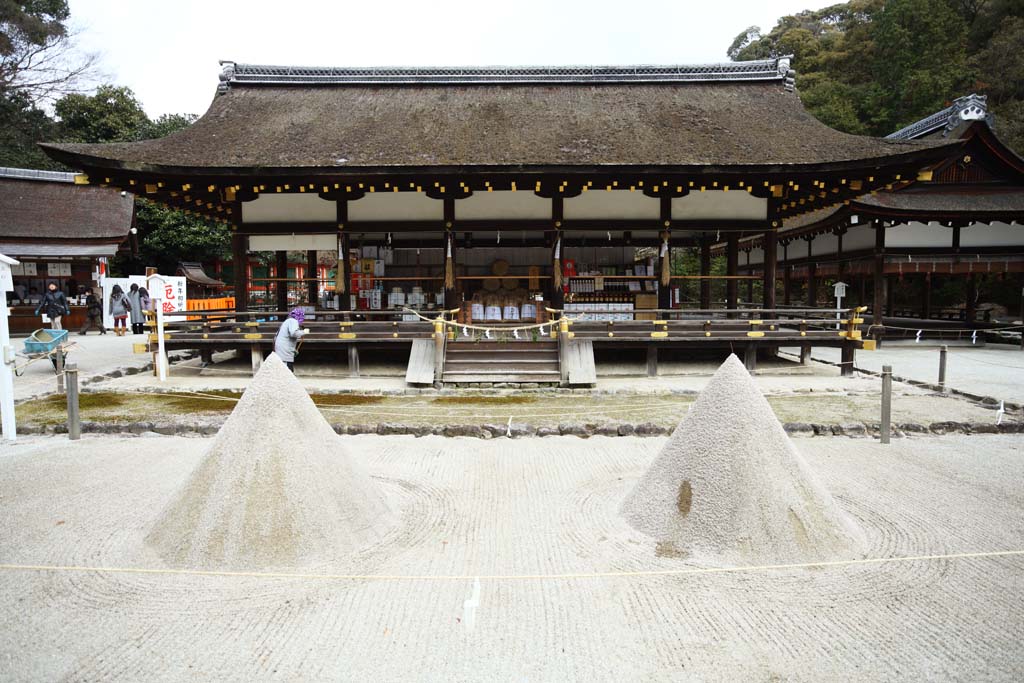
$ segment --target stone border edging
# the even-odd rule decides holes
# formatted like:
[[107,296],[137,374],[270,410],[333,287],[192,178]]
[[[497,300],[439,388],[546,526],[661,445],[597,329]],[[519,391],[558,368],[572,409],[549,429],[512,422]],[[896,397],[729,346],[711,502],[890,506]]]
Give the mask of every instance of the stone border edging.
[[[398,435],[455,437],[459,436],[486,439],[509,437],[514,438],[570,435],[585,438],[592,436],[662,436],[671,433],[672,429],[651,423],[632,424],[628,423],[611,424],[565,423],[555,426],[538,427],[524,423],[471,425],[467,424],[435,425],[416,425],[400,423],[332,425],[336,433],[343,435]],[[179,435],[189,434],[211,436],[219,431],[221,424],[186,422],[132,422],[128,423],[83,421],[80,429],[84,433],[140,435],[144,434]],[[999,424],[944,421],[929,424],[909,423],[894,423],[892,433],[896,437],[923,435],[1024,433],[1024,423],[1006,422]],[[816,424],[811,423],[787,422],[782,426],[791,437],[843,436],[853,438],[879,437],[880,425],[875,423]],[[66,424],[46,425],[20,424],[17,433],[47,435],[68,433]]]

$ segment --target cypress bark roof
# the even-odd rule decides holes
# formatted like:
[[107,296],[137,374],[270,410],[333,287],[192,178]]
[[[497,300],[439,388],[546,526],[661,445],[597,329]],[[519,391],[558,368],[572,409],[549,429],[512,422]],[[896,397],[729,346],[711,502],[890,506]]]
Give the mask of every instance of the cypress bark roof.
[[629,166],[768,168],[861,162],[951,144],[947,141],[902,141],[847,135],[825,126],[805,111],[792,86],[787,59],[689,67],[643,67],[479,69],[349,69],[270,67],[228,64],[222,77],[224,86],[205,115],[189,128],[162,139],[133,143],[44,145],[52,156],[75,165],[143,171],[207,170],[229,172],[308,168],[331,169],[343,173],[356,169],[495,167],[499,168]]
[[[122,196],[118,190],[87,186],[76,186],[67,179],[56,179],[44,176],[27,179],[25,173],[0,173],[0,242],[31,242],[57,240],[68,242],[94,241],[118,243],[126,237],[131,227],[134,208],[134,198],[130,195]],[[2,169],[6,171],[19,171],[19,169]]]

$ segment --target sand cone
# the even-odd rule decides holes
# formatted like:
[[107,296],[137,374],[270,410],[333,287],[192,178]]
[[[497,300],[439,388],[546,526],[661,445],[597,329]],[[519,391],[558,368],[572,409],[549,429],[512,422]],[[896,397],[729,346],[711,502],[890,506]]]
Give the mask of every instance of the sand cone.
[[734,354],[729,356],[712,378],[647,471],[622,504],[621,513],[637,529],[696,557],[739,564],[796,563],[859,557],[865,546],[863,534],[814,476],[794,446],[746,369]]
[[158,518],[146,540],[172,566],[223,570],[240,569],[289,568],[329,563],[379,541],[393,525],[393,517],[380,491],[358,461],[343,451],[340,441],[301,385],[276,354],[269,355],[214,440],[206,456]]

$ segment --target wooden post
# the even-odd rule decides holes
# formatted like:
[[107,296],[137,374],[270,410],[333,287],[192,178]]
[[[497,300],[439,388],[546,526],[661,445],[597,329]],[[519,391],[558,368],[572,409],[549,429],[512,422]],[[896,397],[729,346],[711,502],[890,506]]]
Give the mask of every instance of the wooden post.
[[840,366],[841,372],[841,376],[852,376],[854,368],[856,350],[854,342],[850,341],[844,341],[841,347],[841,361]]
[[569,334],[568,321],[563,315],[559,320],[558,343],[560,374],[560,386],[564,387],[568,387],[568,363],[566,360],[567,349],[569,341]]
[[353,342],[348,345],[348,366],[350,377],[359,377],[360,373],[360,364],[358,348]]
[[808,262],[808,269],[806,302],[807,308],[815,308],[817,305],[817,293],[818,285],[817,281],[816,264],[813,262]]
[[757,343],[751,341],[746,344],[744,355],[744,363],[747,370],[752,373],[756,370],[757,358]]
[[800,354],[799,358],[802,365],[808,365],[810,361],[811,353],[811,345],[807,344],[800,345]]
[[875,231],[875,238],[873,275],[872,325],[880,327],[883,323],[883,315],[885,291],[885,275],[884,271],[885,261],[885,228],[883,222],[878,219],[871,223]]
[[286,281],[288,268],[287,251],[276,251],[275,271],[276,283],[276,311],[287,311],[289,306],[288,299],[288,282]]
[[707,236],[702,236],[700,243],[700,274],[702,278],[700,281],[700,309],[711,309],[711,281],[709,277],[711,273],[711,239]]
[[235,307],[236,311],[246,311],[248,307],[248,262],[247,249],[248,237],[236,232],[232,234],[232,254]]
[[658,375],[658,347],[654,344],[648,345],[646,350],[647,370],[647,377],[654,377]]
[[938,383],[942,392],[945,392],[946,372],[947,362],[948,346],[943,344],[940,348],[939,360]]
[[881,412],[881,443],[886,444],[890,443],[891,418],[892,366],[884,365],[882,368],[882,389]]
[[263,359],[262,350],[258,344],[253,344],[251,348],[251,357],[252,373],[255,377],[261,366]]
[[[733,278],[738,275],[738,248],[739,238],[736,233],[731,232],[727,234],[727,275]],[[738,292],[738,281],[734,279],[728,279],[726,286],[727,309],[735,309],[739,306],[737,304]]]
[[444,361],[444,347],[445,343],[444,326],[440,319],[436,319],[433,324],[435,347],[435,357],[434,384],[435,388],[442,388]]
[[776,309],[777,239],[777,233],[774,229],[770,228],[764,231],[762,240],[764,257],[763,266],[763,308],[770,310]]
[[73,363],[69,363],[65,368],[65,373],[67,377],[67,390],[68,430],[69,440],[78,440],[81,436],[81,431],[79,407],[79,394],[78,373],[77,364]]
[[307,250],[307,265],[306,269],[307,287],[307,295],[308,305],[318,307],[319,297],[318,262],[317,250]]

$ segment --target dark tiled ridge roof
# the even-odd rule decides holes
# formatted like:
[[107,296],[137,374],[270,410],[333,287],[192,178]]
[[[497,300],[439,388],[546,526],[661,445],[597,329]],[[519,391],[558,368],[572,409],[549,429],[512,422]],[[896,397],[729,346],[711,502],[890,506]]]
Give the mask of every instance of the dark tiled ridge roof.
[[0,167],[0,179],[5,178],[27,180],[34,180],[50,182],[56,182],[73,183],[76,174],[64,172],[43,170],[16,168],[10,167]]
[[918,138],[928,135],[941,129],[945,129],[946,133],[955,129],[962,121],[979,120],[986,120],[991,124],[991,119],[987,109],[987,96],[972,94],[957,99],[948,107],[924,118],[888,135],[885,139],[900,140],[909,140]]
[[758,80],[784,80],[789,72],[789,58],[697,65],[574,66],[553,67],[549,66],[435,67],[307,67],[239,64],[229,61],[221,61],[224,69],[220,78],[225,89],[233,84],[294,85],[395,84],[480,84],[607,83],[696,82]]

